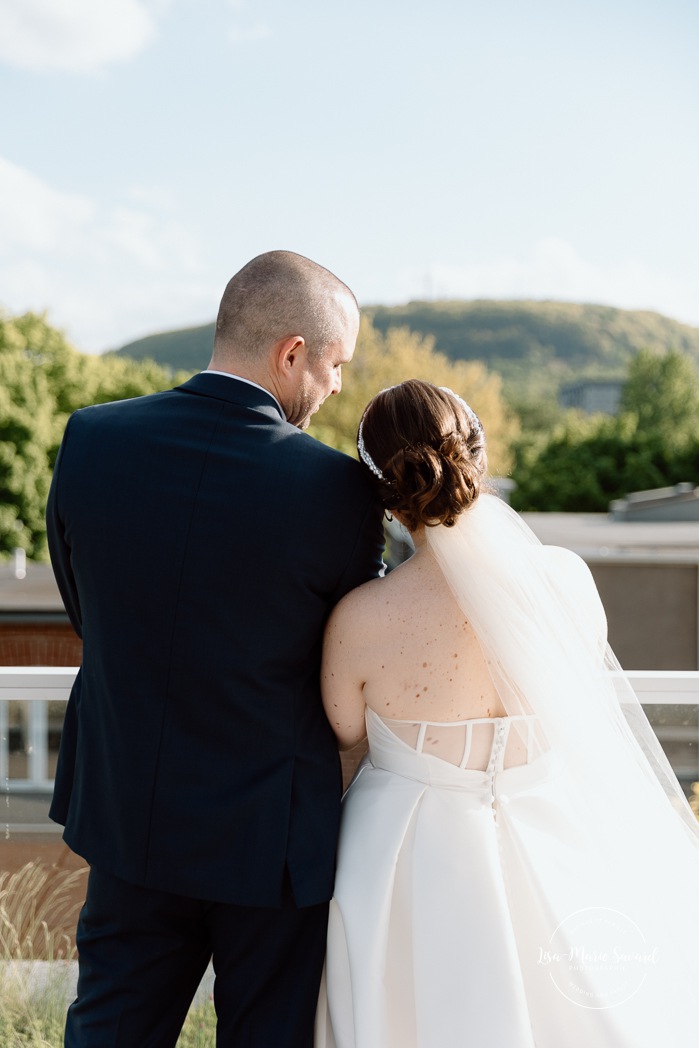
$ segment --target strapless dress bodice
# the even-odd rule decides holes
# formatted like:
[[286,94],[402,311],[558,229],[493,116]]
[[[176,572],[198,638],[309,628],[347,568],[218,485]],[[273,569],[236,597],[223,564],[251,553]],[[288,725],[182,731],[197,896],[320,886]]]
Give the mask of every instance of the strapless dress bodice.
[[492,793],[495,783],[515,789],[532,785],[550,776],[550,755],[537,753],[534,730],[535,716],[479,718],[456,722],[411,721],[383,718],[367,706],[366,721],[369,750],[366,760],[373,766],[435,787]]

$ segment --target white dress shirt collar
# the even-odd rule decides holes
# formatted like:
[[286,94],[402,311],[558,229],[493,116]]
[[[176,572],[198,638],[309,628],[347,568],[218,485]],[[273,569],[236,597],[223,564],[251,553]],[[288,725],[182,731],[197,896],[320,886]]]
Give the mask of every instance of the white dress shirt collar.
[[286,419],[286,414],[282,406],[274,394],[258,383],[246,378],[231,373],[213,369],[207,369],[202,373],[209,374],[221,375],[237,381],[246,383],[261,390],[269,395],[278,406],[283,418]]

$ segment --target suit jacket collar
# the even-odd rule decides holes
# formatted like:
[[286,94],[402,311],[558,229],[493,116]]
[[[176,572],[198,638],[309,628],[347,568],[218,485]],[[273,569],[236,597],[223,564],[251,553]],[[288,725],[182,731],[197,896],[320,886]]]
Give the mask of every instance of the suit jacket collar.
[[286,420],[275,398],[264,389],[239,380],[234,376],[230,377],[201,371],[183,384],[175,388],[187,393],[211,397],[215,399],[223,400],[259,411],[277,420]]

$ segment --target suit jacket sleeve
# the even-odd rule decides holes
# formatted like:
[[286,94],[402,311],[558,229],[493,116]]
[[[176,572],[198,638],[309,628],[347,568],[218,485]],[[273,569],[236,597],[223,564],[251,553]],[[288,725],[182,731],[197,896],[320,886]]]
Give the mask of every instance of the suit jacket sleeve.
[[66,537],[65,524],[60,515],[60,474],[62,462],[66,452],[69,430],[73,416],[68,423],[56,461],[47,504],[47,536],[51,561],[57,583],[65,608],[75,632],[82,638],[82,617],[76,584],[71,565],[71,549]]
[[385,568],[382,557],[384,548],[383,509],[372,496],[359,526],[354,547],[333,595],[333,604],[338,602],[346,593],[360,585],[382,574]]

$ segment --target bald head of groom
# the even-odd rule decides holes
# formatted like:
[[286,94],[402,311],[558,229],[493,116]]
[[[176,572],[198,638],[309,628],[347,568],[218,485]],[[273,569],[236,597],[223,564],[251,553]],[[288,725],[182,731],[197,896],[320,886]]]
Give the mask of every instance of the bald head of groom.
[[304,430],[327,397],[340,392],[342,381],[342,367],[353,357],[359,326],[359,308],[353,292],[330,271],[298,253],[278,250],[262,254],[253,259],[231,278],[224,292],[218,312],[210,370],[224,371],[258,383],[277,398],[291,424]]

